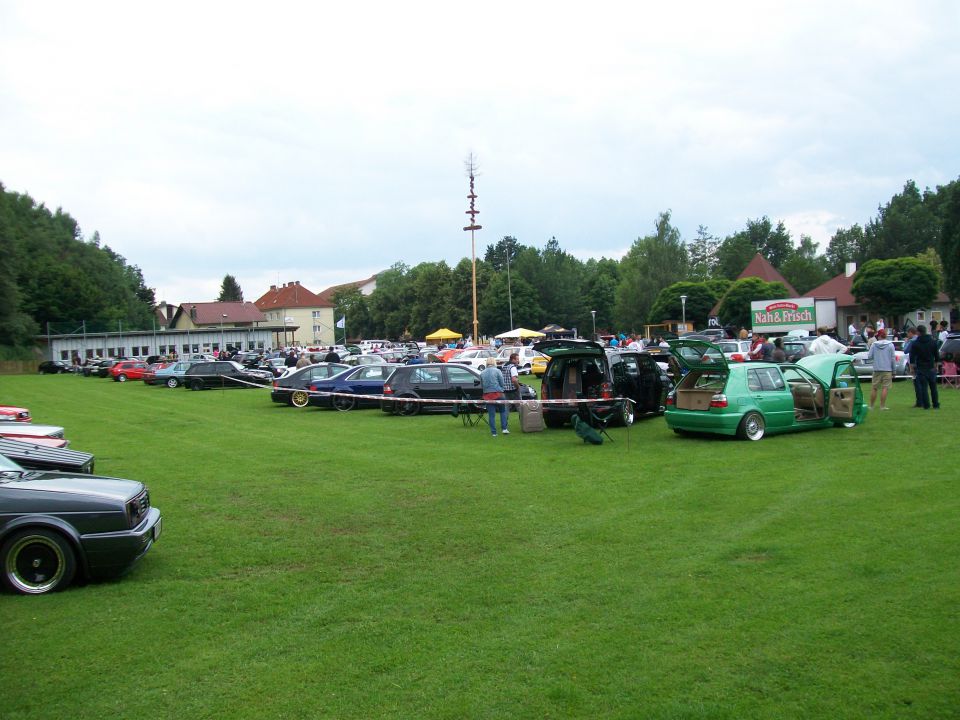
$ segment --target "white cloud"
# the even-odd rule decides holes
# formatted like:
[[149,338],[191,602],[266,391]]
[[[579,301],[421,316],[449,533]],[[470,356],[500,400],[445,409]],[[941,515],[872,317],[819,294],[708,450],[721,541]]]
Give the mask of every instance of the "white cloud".
[[693,2],[670,6],[617,2],[590,7],[566,2],[491,3],[469,8],[445,2],[406,5],[375,1],[359,4],[168,3],[161,7],[118,2],[87,4],[6,2],[0,10],[0,182],[72,214],[88,234],[95,229],[169,299],[216,295],[224,273],[236,274],[249,297],[261,294],[272,282],[299,279],[312,289],[357,279],[397,262],[450,261],[469,255],[463,157],[476,151],[480,159],[478,253],[507,233],[538,247],[553,234],[576,256],[610,256],[649,230],[658,212],[669,208],[686,239],[702,224],[721,237],[764,214],[824,243],[836,226],[864,222],[910,177],[923,187],[955,179],[960,156],[954,137],[960,101],[949,91],[960,68],[955,36],[960,10],[945,1],[912,6],[888,2],[774,4]]

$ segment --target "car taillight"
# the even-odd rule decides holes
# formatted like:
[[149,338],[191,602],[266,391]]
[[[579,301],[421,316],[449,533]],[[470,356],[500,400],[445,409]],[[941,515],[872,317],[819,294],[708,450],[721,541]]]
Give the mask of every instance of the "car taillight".
[[728,401],[726,395],[721,393],[719,393],[712,396],[709,405],[711,407],[723,408],[728,407]]
[[272,384],[273,389],[275,389],[275,390],[279,388],[279,386],[278,382],[274,381]]
[[745,362],[745,358],[743,354],[739,353],[733,353],[731,356],[731,360],[735,362]]
[[665,404],[668,406],[674,406],[675,404],[675,397],[673,393],[670,393],[666,398]]
[[604,382],[601,387],[601,398],[607,400],[605,399],[610,399],[614,398],[612,384]]
[[393,391],[389,384],[384,384],[383,389],[383,393],[384,395],[388,395],[393,394]]

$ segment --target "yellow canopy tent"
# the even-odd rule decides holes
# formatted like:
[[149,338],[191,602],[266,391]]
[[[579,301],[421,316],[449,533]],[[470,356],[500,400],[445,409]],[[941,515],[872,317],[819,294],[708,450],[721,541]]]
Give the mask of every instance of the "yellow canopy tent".
[[503,339],[517,338],[521,339],[532,338],[538,338],[545,337],[545,333],[520,327],[497,335],[496,338]]
[[425,340],[428,342],[435,342],[449,340],[454,340],[462,338],[461,334],[446,328],[442,328],[426,336]]

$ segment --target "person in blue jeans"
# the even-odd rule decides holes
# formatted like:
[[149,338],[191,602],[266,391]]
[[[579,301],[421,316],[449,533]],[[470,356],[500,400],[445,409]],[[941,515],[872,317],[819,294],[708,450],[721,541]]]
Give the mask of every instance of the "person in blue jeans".
[[940,406],[937,385],[937,374],[936,369],[939,358],[936,340],[928,334],[924,324],[917,326],[918,336],[910,348],[910,363],[915,369],[915,375],[919,382],[920,395],[918,399],[922,408],[928,411],[931,406],[938,410]]
[[492,436],[497,437],[496,422],[496,414],[499,410],[501,431],[505,435],[509,434],[508,425],[508,413],[506,404],[495,402],[503,398],[505,387],[501,371],[496,367],[496,359],[491,357],[486,359],[486,368],[480,373],[483,399],[487,401],[488,420]]

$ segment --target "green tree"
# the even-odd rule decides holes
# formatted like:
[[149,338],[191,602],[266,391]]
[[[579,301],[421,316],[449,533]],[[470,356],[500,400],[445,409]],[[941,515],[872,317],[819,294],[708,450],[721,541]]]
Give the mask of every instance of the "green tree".
[[825,254],[827,265],[827,271],[832,277],[845,271],[847,263],[858,263],[862,262],[866,240],[863,229],[860,225],[855,224],[848,229],[839,228],[830,240]]
[[584,264],[585,277],[583,292],[585,311],[577,321],[576,326],[584,336],[592,330],[594,319],[591,310],[596,311],[596,320],[600,328],[608,326],[613,322],[616,294],[620,279],[620,265],[618,261],[601,257],[601,260],[590,259]]
[[681,320],[683,316],[684,304],[681,300],[681,296],[686,296],[685,315],[687,322],[701,328],[706,327],[710,311],[719,299],[717,295],[707,282],[677,282],[661,290],[649,314],[649,322],[654,323],[660,323],[669,320]]
[[785,279],[802,294],[820,285],[828,279],[828,275],[826,267],[826,259],[816,254],[817,244],[808,236],[802,235],[798,246],[779,269]]
[[[506,273],[494,273],[487,287],[478,310],[480,323],[486,335],[495,335],[510,329],[509,309]],[[522,277],[511,277],[513,319],[514,325],[521,327],[537,324],[536,318],[541,317],[543,312],[538,302],[537,291]]]
[[216,301],[221,302],[243,302],[243,293],[239,284],[234,276],[228,274],[223,277],[220,294]]
[[689,271],[689,278],[693,281],[706,281],[715,275],[719,261],[719,254],[720,240],[710,233],[705,226],[699,225],[697,233],[697,238],[687,243]]
[[737,327],[751,327],[751,305],[752,301],[767,300],[789,297],[789,293],[786,287],[780,282],[773,282],[769,283],[755,277],[748,277],[734,282],[723,297],[718,312],[722,325],[732,324]]
[[944,289],[954,303],[960,301],[960,181],[956,181],[943,193],[948,197],[942,205],[943,225],[938,248],[943,267]]
[[929,307],[935,298],[939,288],[939,279],[935,269],[930,263],[917,258],[901,257],[885,260],[870,260],[859,269],[853,280],[852,293],[859,303],[886,318],[895,318],[917,309]]
[[621,278],[616,295],[615,322],[619,329],[634,331],[639,330],[647,320],[657,296],[663,288],[686,278],[688,258],[679,231],[671,225],[671,213],[668,209],[657,217],[654,234],[637,239],[621,263]]
[[757,252],[749,237],[741,234],[735,234],[724,239],[718,248],[717,253],[716,274],[720,277],[733,281],[740,275]]
[[[346,329],[351,337],[367,338],[375,337],[366,298],[356,285],[345,287],[334,292],[330,300],[334,305],[334,323],[338,322],[341,317],[345,318]],[[334,328],[334,335],[338,337],[343,336],[339,329]]]
[[896,195],[885,205],[878,208],[878,216],[868,222],[864,232],[864,251],[862,260],[895,258],[919,253],[930,247],[937,247],[941,228],[941,220],[934,210],[940,206],[935,194],[928,189],[921,193],[914,182],[910,179],[904,186],[902,192]]

